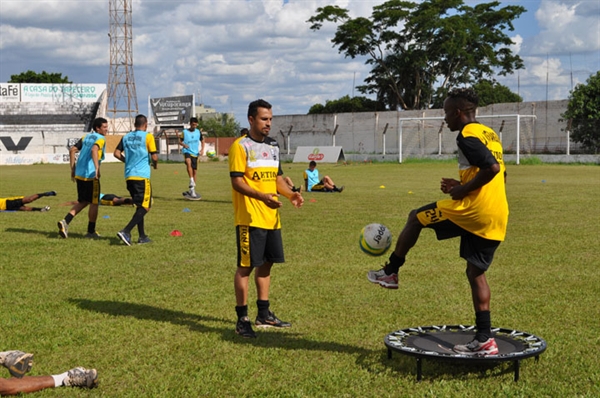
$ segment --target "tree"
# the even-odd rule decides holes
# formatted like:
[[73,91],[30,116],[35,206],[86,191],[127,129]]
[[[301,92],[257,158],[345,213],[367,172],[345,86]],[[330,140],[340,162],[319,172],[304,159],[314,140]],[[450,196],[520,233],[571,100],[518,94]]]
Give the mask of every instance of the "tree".
[[564,119],[569,119],[571,133],[570,137],[573,142],[581,143],[583,147],[591,151],[596,154],[600,153],[600,70],[586,80],[586,84],[579,84],[571,91],[566,112],[561,115]]
[[17,75],[11,75],[9,83],[51,83],[58,84],[62,83],[66,84],[70,84],[72,83],[67,76],[62,77],[62,73],[48,73],[45,71],[40,72],[42,73],[37,73],[31,70],[26,71],[28,72],[23,72]]
[[201,128],[211,136],[216,137],[235,137],[238,133],[240,129],[240,126],[233,116],[224,113],[219,116],[221,117],[206,117],[205,119],[199,120],[199,128]]
[[[473,89],[477,92],[479,99],[478,106],[483,107],[492,104],[522,102],[524,98],[513,92],[506,86],[494,81],[483,79],[473,85]],[[434,108],[443,108],[443,101],[446,97],[447,91],[445,91],[436,96],[435,100],[432,104]]]
[[510,51],[511,40],[503,31],[515,29],[511,22],[526,10],[520,6],[508,6],[498,9],[499,1],[479,4],[473,7],[464,5],[463,0],[426,0],[418,4],[409,1],[391,0],[374,7],[370,18],[350,18],[348,10],[337,6],[327,6],[318,8],[315,15],[308,20],[312,30],[320,30],[324,22],[332,22],[338,25],[332,42],[339,52],[350,58],[367,56],[365,63],[372,66],[370,74],[365,81],[365,85],[356,88],[364,94],[376,94],[378,100],[383,101],[389,109],[423,109],[429,107],[452,87],[471,84],[494,74],[505,75],[523,67],[522,59]]
[[351,98],[347,95],[336,100],[327,100],[325,105],[320,104],[316,104],[311,107],[308,114],[330,114],[337,113],[364,112],[385,110],[385,106],[381,103],[365,97],[355,97]]

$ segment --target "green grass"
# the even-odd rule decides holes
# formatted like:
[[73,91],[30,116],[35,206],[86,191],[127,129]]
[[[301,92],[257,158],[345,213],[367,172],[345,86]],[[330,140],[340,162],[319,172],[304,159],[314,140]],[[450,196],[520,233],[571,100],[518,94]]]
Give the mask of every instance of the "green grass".
[[[600,396],[600,351],[599,272],[600,170],[599,166],[553,165],[508,165],[508,190],[511,211],[507,239],[500,247],[488,274],[492,292],[493,326],[522,330],[545,338],[549,346],[538,362],[528,358],[521,363],[521,380],[515,384],[510,363],[486,369],[425,360],[422,383],[415,382],[415,359],[398,354],[387,360],[383,337],[392,331],[418,325],[471,324],[475,321],[463,261],[458,256],[458,240],[438,242],[431,231],[425,230],[400,273],[400,289],[394,292],[367,283],[365,272],[380,267],[385,258],[370,258],[358,250],[360,228],[371,222],[383,222],[397,236],[410,210],[443,197],[439,189],[440,178],[457,176],[455,163],[354,163],[346,165],[321,165],[319,170],[347,188],[342,194],[306,193],[304,208],[295,210],[286,200],[282,209],[283,234],[287,263],[274,266],[271,294],[272,309],[294,327],[281,331],[258,331],[259,338],[247,341],[234,334],[233,279],[236,253],[229,178],[226,161],[199,164],[197,189],[204,196],[200,203],[181,199],[188,182],[183,164],[162,164],[153,172],[154,206],[146,219],[146,231],[155,242],[149,245],[126,247],[114,236],[133,215],[132,207],[101,207],[97,230],[104,237],[97,241],[86,241],[87,209],[72,221],[67,241],[58,237],[56,224],[70,208],[60,204],[77,198],[67,165],[0,166],[0,196],[20,195],[55,189],[59,196],[37,200],[36,205],[51,205],[50,213],[0,212],[0,342],[0,350],[18,349],[36,353],[33,375],[55,374],[77,365],[98,368],[101,386],[95,391],[60,389],[42,391],[37,396],[141,397],[146,396],[281,396],[302,397],[325,396],[446,396],[469,397]],[[126,194],[121,164],[104,164],[102,170],[102,192]],[[305,165],[284,163],[283,170],[299,184]],[[251,283],[249,311],[252,318],[256,315],[255,290]],[[174,228],[183,232],[182,238],[168,235]]]

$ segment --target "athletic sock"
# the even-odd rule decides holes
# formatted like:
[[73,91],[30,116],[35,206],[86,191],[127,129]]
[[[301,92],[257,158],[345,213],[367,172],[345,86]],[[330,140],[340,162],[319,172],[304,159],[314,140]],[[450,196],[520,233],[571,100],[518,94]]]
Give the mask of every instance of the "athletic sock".
[[71,224],[70,223],[74,217],[71,213],[68,213],[65,217],[64,219],[67,224]]
[[256,302],[258,309],[258,316],[262,319],[266,319],[269,315],[269,309],[270,303],[269,305],[269,300],[257,300]]
[[68,375],[68,371],[58,375],[52,375],[51,377],[54,379],[55,387],[58,387],[63,386],[64,381],[67,377]]
[[477,311],[475,315],[476,315],[476,323],[477,331],[475,336],[478,341],[483,342],[487,340],[492,337],[491,326],[491,318],[490,311]]
[[146,236],[144,228],[144,218],[142,218],[140,222],[137,224],[139,237],[144,237]]
[[134,215],[129,223],[124,229],[127,233],[130,233],[134,226],[138,225],[141,221],[147,212],[143,207],[138,207]]
[[246,305],[242,306],[236,306],[235,308],[238,319],[249,316],[248,315],[248,306]]
[[95,231],[96,223],[97,222],[88,222],[88,233],[93,234],[96,230]]
[[405,261],[405,257],[401,257],[397,256],[393,251],[389,258],[389,262],[385,265],[384,270],[386,274],[387,275],[396,274],[399,272],[399,268],[403,265]]

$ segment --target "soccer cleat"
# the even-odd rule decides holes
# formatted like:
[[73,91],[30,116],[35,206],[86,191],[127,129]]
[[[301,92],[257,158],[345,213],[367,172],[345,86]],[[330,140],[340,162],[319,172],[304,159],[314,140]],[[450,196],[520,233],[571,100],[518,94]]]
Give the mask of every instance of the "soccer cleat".
[[57,223],[59,231],[59,235],[63,238],[67,238],[68,236],[68,226],[67,222],[63,219]]
[[89,232],[84,235],[84,238],[89,239],[99,239],[100,237],[100,235],[96,232],[91,233]]
[[57,195],[56,191],[50,191],[43,193],[42,197],[43,196],[55,196]]
[[201,200],[201,195],[197,193],[194,192],[187,196],[186,195],[186,199],[191,200]]
[[269,327],[286,328],[291,327],[291,323],[282,321],[276,317],[273,312],[269,311],[268,316],[264,319],[257,316],[255,323],[256,326],[262,328]]
[[370,282],[374,283],[378,283],[382,287],[390,289],[398,289],[398,275],[396,274],[386,275],[384,268],[376,271],[374,270],[367,272],[367,278]]
[[9,371],[12,376],[18,378],[22,378],[24,374],[30,371],[32,367],[33,363],[33,354],[20,351],[9,351],[6,355],[3,361],[2,365],[6,367]]
[[248,317],[246,315],[245,317],[238,319],[236,326],[235,333],[245,338],[256,338],[256,335],[252,328],[251,323]]
[[41,207],[40,212],[46,212],[50,211],[50,206],[46,206],[42,208]]
[[139,244],[143,244],[152,243],[152,240],[147,236],[143,236],[145,237],[139,237],[138,241],[136,242]]
[[128,246],[131,246],[131,236],[130,234],[123,230],[117,233],[117,237],[124,243]]
[[187,197],[191,194],[190,191],[186,191],[181,194],[185,197]]
[[64,379],[63,384],[65,386],[76,387],[93,388],[97,387],[98,383],[98,377],[96,369],[86,369],[82,367],[78,367],[68,371],[67,377]]
[[485,342],[481,342],[475,339],[468,343],[464,345],[456,345],[452,348],[456,353],[464,355],[474,356],[497,355],[499,352],[497,344],[494,338],[488,338]]
[[341,186],[338,190],[339,194],[340,193],[344,190],[345,186]]

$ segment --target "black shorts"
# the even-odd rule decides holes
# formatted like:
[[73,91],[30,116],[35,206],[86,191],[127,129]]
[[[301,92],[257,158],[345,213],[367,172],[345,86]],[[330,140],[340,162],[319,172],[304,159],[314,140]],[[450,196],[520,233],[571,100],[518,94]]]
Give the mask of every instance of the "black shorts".
[[6,210],[19,210],[23,205],[24,207],[23,198],[22,196],[21,198],[15,199],[7,199],[6,202]]
[[311,191],[320,192],[320,191],[327,192],[333,192],[326,188],[325,187],[323,178],[319,183],[316,184],[311,187]]
[[142,207],[148,210],[151,206],[152,200],[152,191],[150,181],[149,179],[144,179],[142,180],[126,180],[127,188],[131,195],[133,204],[138,207]]
[[190,163],[193,170],[195,170],[197,169],[197,165],[198,157],[192,155],[187,153],[185,153],[184,156],[185,159],[190,159]]
[[[501,243],[500,241],[486,239],[475,235],[442,216],[435,202],[422,207],[417,210],[417,216],[425,228],[429,228],[434,230],[438,240],[442,240],[457,237],[461,237],[460,248],[460,256],[472,264],[485,271],[487,270],[492,263],[495,251]],[[427,214],[426,217],[419,217],[419,213]],[[428,220],[428,224],[423,224],[424,219]]]
[[77,185],[78,198],[78,202],[87,202],[93,204],[99,204],[100,187],[100,181],[97,179],[88,180],[84,180],[76,179]]
[[259,267],[266,262],[275,263],[284,263],[284,256],[282,238],[280,229],[270,230],[259,228],[239,225],[236,226],[237,246],[238,255],[237,256],[237,265],[240,267]]

